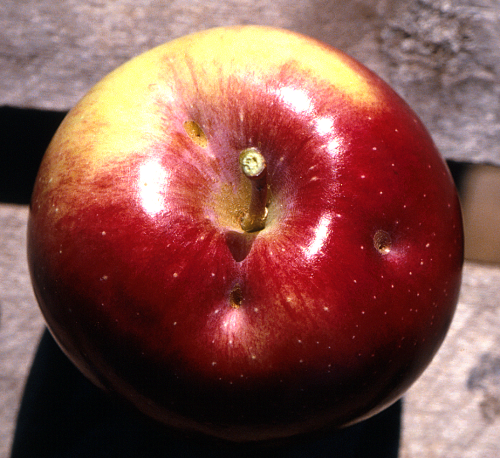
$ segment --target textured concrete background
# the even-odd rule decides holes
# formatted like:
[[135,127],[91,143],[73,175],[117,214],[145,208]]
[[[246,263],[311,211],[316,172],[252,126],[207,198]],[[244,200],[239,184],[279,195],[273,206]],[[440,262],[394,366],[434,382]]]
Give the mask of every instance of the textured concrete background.
[[319,38],[353,55],[382,76],[412,105],[425,122],[445,157],[465,161],[500,162],[500,3],[496,0],[303,0],[292,2],[288,0],[182,0],[164,1],[142,0],[87,1],[77,0],[3,0],[0,5],[0,104],[65,110],[70,108],[94,83],[111,70],[134,55],[170,39],[197,30],[220,25],[255,23],[285,27]]

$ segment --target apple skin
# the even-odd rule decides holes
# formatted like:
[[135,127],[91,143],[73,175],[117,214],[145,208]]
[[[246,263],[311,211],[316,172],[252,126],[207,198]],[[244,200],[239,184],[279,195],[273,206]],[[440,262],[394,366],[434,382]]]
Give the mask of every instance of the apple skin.
[[[325,428],[342,427],[370,417],[395,402],[426,368],[441,344],[450,325],[458,299],[463,261],[463,236],[460,205],[451,175],[422,123],[402,99],[371,71],[336,49],[302,35],[273,28],[248,26],[212,29],[169,42],[129,61],[99,82],[67,115],[44,156],[33,192],[28,227],[28,260],[35,294],[53,336],[74,364],[98,386],[133,403],[139,410],[167,425],[236,441],[276,439]],[[238,154],[247,147],[257,147],[266,159],[270,197],[265,229],[250,234],[243,231],[238,222],[249,201],[249,181],[239,169]]]

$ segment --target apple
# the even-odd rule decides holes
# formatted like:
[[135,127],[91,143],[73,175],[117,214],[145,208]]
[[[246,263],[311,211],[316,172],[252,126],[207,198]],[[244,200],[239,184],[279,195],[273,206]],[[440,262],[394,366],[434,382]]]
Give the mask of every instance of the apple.
[[28,260],[35,294],[53,336],[70,359],[94,383],[168,426],[235,441],[261,441],[349,425],[372,416],[396,401],[426,368],[442,343],[453,316],[459,292],[463,259],[462,213],[452,178],[425,127],[403,100],[378,77],[356,61],[332,47],[297,33],[257,25],[211,29],[171,41],[125,63],[94,86],[64,119],[44,156],[33,192],[28,227]]

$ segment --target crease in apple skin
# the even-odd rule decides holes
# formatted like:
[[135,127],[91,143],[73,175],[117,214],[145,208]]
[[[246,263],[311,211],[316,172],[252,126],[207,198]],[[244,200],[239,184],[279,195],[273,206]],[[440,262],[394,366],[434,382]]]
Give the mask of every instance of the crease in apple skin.
[[[165,423],[234,440],[259,440],[287,436],[328,426],[342,426],[374,414],[396,400],[424,370],[441,344],[452,318],[459,291],[463,254],[460,207],[450,174],[423,125],[402,100],[371,72],[337,51],[292,33],[253,27],[217,30],[189,37],[135,59],[106,77],[70,112],[48,148],[35,185],[28,224],[28,258],[35,294],[53,335],[69,357],[95,383],[130,400],[142,411]],[[245,234],[239,220],[247,208],[252,189],[237,160],[241,150],[255,146],[266,157],[270,197],[265,229]],[[282,47],[259,49],[265,43],[278,41]]]

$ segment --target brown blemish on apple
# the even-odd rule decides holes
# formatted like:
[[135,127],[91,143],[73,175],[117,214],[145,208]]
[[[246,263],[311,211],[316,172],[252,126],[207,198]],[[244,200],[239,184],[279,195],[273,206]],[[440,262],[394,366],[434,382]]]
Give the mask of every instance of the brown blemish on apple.
[[387,232],[382,230],[378,230],[375,234],[373,239],[375,248],[382,254],[387,254],[391,251],[392,241],[390,236]]
[[239,285],[235,285],[232,290],[229,298],[230,304],[232,308],[238,308],[242,305],[243,297],[241,289]]
[[183,126],[190,139],[199,146],[203,148],[206,148],[208,144],[208,140],[205,133],[199,124],[192,120],[184,122]]

